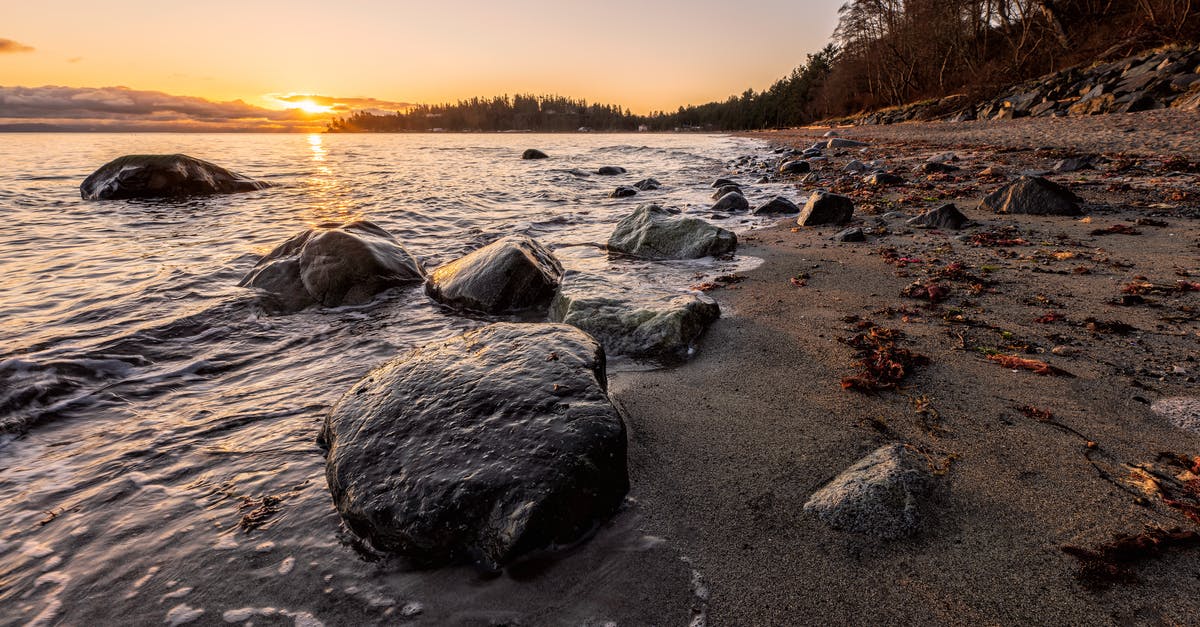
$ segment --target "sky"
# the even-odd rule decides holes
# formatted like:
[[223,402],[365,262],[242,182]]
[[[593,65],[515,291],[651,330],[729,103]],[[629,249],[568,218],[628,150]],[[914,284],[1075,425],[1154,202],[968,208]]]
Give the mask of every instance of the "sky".
[[183,124],[197,127],[296,130],[322,123],[329,115],[358,108],[390,110],[412,103],[438,103],[476,96],[522,93],[549,93],[624,106],[640,114],[722,99],[750,88],[763,90],[829,41],[842,0],[672,0],[656,2],[649,0],[453,0],[231,1],[175,2],[168,0],[47,0],[8,4],[0,21],[0,124],[49,122],[63,126],[99,126],[134,122],[159,131]]

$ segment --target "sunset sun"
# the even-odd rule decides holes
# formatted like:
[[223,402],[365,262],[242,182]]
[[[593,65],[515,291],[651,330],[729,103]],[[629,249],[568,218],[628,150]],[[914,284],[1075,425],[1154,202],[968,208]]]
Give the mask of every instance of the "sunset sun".
[[284,106],[289,109],[297,109],[309,114],[324,114],[332,111],[332,107],[327,105],[322,105],[311,100],[302,100],[288,103]]

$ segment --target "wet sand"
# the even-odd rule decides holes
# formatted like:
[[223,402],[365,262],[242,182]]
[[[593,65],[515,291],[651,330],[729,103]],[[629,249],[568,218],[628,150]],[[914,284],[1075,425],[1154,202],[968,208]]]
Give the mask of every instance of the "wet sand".
[[[826,186],[855,196],[867,243],[833,243],[834,227],[796,229],[793,218],[743,237],[739,253],[766,260],[741,282],[714,292],[724,316],[708,330],[693,361],[670,370],[612,374],[610,390],[629,418],[631,479],[648,534],[662,536],[695,564],[711,591],[708,624],[1193,624],[1200,619],[1200,547],[1173,551],[1130,567],[1138,581],[1095,587],[1077,577],[1079,563],[1063,546],[1096,547],[1119,533],[1137,534],[1148,526],[1200,528],[1153,492],[1139,488],[1132,465],[1157,463],[1159,452],[1200,455],[1200,435],[1173,427],[1149,409],[1156,399],[1197,394],[1200,371],[1200,291],[1147,295],[1148,304],[1114,305],[1129,282],[1195,282],[1200,271],[1200,222],[1196,218],[1196,173],[1173,173],[1152,160],[1054,176],[1086,199],[1090,218],[990,215],[977,208],[978,200],[1005,182],[977,176],[990,164],[1011,171],[1046,167],[1067,154],[981,140],[973,146],[958,140],[961,174],[924,177],[909,170],[936,151],[927,144],[886,138],[863,154],[846,150],[818,168],[821,182],[798,185],[797,197]],[[887,542],[831,529],[802,509],[810,495],[851,464],[883,444],[899,441],[920,449],[941,478],[917,535]],[[894,391],[867,393],[841,389],[841,378],[854,374],[854,351],[837,340],[855,334],[856,319],[905,332],[905,346],[930,358]],[[979,223],[960,232],[910,229],[900,218],[876,219],[889,210],[915,215],[948,199]],[[955,262],[984,283],[949,280],[950,297],[938,305],[901,296],[901,289]],[[906,186],[870,190],[839,170],[851,158],[882,158],[909,179]],[[993,351],[1041,360],[1075,376],[1045,376],[1006,368],[986,358]],[[1028,244],[978,246],[955,238],[1002,228]],[[1168,226],[1136,226],[1137,235],[1092,235],[1092,231],[1154,215]],[[804,147],[820,135],[813,130],[756,136]],[[885,247],[917,262],[887,263]],[[1103,324],[1116,321],[1135,328],[1123,336]],[[1144,146],[1132,141],[1105,150]],[[903,132],[924,136],[916,124]],[[1060,319],[1036,323],[1053,311]]]

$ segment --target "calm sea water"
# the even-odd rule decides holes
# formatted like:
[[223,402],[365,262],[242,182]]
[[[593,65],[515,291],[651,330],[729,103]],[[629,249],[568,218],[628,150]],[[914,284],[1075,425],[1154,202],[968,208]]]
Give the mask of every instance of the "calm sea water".
[[[766,151],[747,139],[691,135],[257,135],[17,134],[0,140],[0,393],[0,624],[133,624],[246,622],[259,624],[488,623],[552,616],[574,624],[636,617],[630,601],[615,592],[643,585],[652,568],[632,565],[666,549],[629,527],[594,538],[581,556],[567,556],[555,576],[483,578],[465,567],[422,572],[363,558],[340,526],[326,490],[322,458],[313,440],[326,409],[370,368],[412,347],[490,322],[449,314],[429,301],[419,287],[391,290],[368,305],[268,316],[237,282],[263,254],[297,231],[320,222],[365,218],[384,226],[431,268],[508,233],[526,233],[549,245],[605,241],[614,224],[640,202],[652,201],[707,216],[711,182],[736,157]],[[77,184],[96,167],[122,154],[184,152],[276,185],[262,192],[180,201],[80,201]],[[570,247],[558,252],[565,266],[678,290],[749,261],[653,264],[611,260],[592,247]],[[656,177],[665,187],[630,199],[610,200],[607,192],[645,177]],[[248,532],[238,522],[262,505],[267,496],[265,525]],[[621,177],[581,176],[603,165],[621,165],[630,171]],[[522,162],[518,155],[529,146],[547,151],[551,160]],[[782,190],[762,184],[750,202]],[[754,226],[743,217],[720,222],[739,229]]]

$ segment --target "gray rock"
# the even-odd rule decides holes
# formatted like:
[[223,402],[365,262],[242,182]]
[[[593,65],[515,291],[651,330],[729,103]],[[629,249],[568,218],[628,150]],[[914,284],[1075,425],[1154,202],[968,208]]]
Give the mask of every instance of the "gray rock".
[[824,148],[833,149],[859,147],[866,147],[870,145],[869,143],[843,138],[832,138],[822,145]]
[[741,192],[741,187],[735,184],[723,186],[713,193],[711,197],[713,200],[717,200],[728,194],[736,192]]
[[863,230],[859,227],[851,227],[853,228],[846,229],[834,235],[831,239],[840,242],[866,242],[866,236]]
[[1052,167],[1053,172],[1068,173],[1086,169],[1094,169],[1094,167],[1088,159],[1084,158],[1068,158],[1057,161]]
[[815,226],[829,224],[845,224],[853,217],[854,204],[853,200],[845,196],[818,191],[812,193],[809,197],[803,211],[796,221],[799,226]]
[[528,160],[547,159],[548,155],[540,150],[534,149],[526,149],[523,153],[521,158],[524,160]]
[[779,173],[784,174],[804,174],[811,171],[811,166],[808,161],[800,160],[792,160],[781,164],[778,169]]
[[962,228],[970,220],[959,211],[955,205],[951,203],[926,212],[907,221],[908,225],[920,228],[946,229],[957,230]]
[[522,235],[510,235],[434,269],[429,275],[426,285],[426,292],[431,298],[454,308],[490,313],[497,313],[544,309],[557,291],[563,272],[562,266],[552,252],[532,238]]
[[420,263],[384,229],[366,220],[343,223],[326,223],[293,236],[270,252],[239,282],[239,286],[255,288],[267,293],[269,305],[283,311],[297,311],[313,304],[328,306],[364,304],[380,292],[395,286],[424,281],[425,275]]
[[644,203],[616,226],[608,241],[608,248],[612,251],[641,258],[658,260],[671,259],[689,259],[719,255],[733,251],[737,244],[737,237],[733,232],[715,226],[701,219],[675,216],[658,205]]
[[372,371],[341,398],[326,417],[318,442],[326,451],[326,478],[335,506],[349,529],[379,550],[408,556],[430,566],[470,559],[496,569],[531,551],[573,543],[618,510],[628,489],[625,425],[606,395],[605,353],[596,340],[568,325],[500,323],[405,354]]
[[794,203],[785,197],[777,196],[753,209],[753,215],[764,215],[785,214],[798,213],[801,209]]
[[692,344],[720,314],[718,304],[708,296],[657,291],[634,285],[616,285],[597,276],[569,272],[550,308],[549,319],[554,322],[562,322],[577,327],[602,343],[607,354],[664,359],[681,359],[686,357]]
[[1080,207],[1081,199],[1061,185],[1037,176],[1021,176],[1021,177],[986,197],[980,202],[980,208],[997,213],[1043,215],[1077,216],[1083,213]]
[[728,178],[716,178],[712,183],[710,187],[715,189],[723,187],[729,185],[738,185],[736,182]]
[[913,534],[920,527],[922,502],[932,489],[934,481],[921,457],[901,444],[891,444],[880,448],[857,462],[814,494],[803,507],[805,512],[814,514],[834,529],[869,535],[884,539],[897,539]]
[[645,178],[633,184],[636,189],[643,191],[651,191],[659,189],[661,186],[660,182],[653,178]]
[[770,182],[770,178],[766,176],[761,177],[755,181],[755,183],[760,184],[765,184]]
[[926,162],[931,163],[937,163],[944,164],[958,162],[960,159],[956,153],[950,152],[946,152],[944,153],[938,153],[927,158]]
[[810,148],[800,153],[800,156],[807,159],[811,159],[820,157],[823,155],[823,151],[818,149],[814,149]]
[[868,167],[859,160],[852,160],[843,167],[843,171],[849,173],[859,173],[865,171]]
[[814,185],[820,182],[821,179],[819,174],[816,172],[811,172],[803,177],[800,182],[803,184],[810,185]]
[[251,179],[212,163],[181,154],[165,155],[128,155],[120,157],[102,166],[86,178],[80,185],[81,198],[85,200],[111,200],[141,198],[167,198],[245,192],[269,188],[268,183]]
[[712,211],[717,212],[736,213],[749,211],[751,207],[747,199],[739,191],[734,191],[723,196],[714,203],[710,209]]
[[927,162],[917,166],[916,171],[920,173],[928,174],[943,173],[950,173],[962,170],[959,166],[938,162]]
[[633,196],[638,193],[638,189],[636,187],[628,186],[618,186],[614,191],[609,194],[610,198],[624,198]]
[[1195,433],[1200,433],[1200,397],[1176,397],[1158,400],[1150,406],[1154,413],[1163,418],[1176,427]]
[[627,169],[617,166],[603,166],[598,169],[596,173],[600,175],[605,175],[607,176],[625,174]]
[[876,186],[889,186],[904,184],[904,179],[896,175],[884,172],[878,172],[864,177],[863,182],[869,185]]

